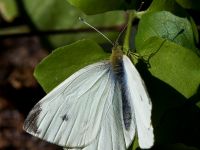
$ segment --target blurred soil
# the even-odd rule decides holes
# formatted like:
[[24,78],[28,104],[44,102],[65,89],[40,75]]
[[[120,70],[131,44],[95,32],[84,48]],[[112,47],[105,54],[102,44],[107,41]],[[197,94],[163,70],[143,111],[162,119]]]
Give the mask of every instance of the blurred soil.
[[50,144],[32,136],[24,132],[22,128],[24,120],[30,110],[44,95],[45,94],[41,88],[37,83],[33,76],[34,67],[42,60],[48,53],[41,45],[37,37],[26,37],[22,38],[16,38],[0,40],[0,150],[58,150],[63,148]]

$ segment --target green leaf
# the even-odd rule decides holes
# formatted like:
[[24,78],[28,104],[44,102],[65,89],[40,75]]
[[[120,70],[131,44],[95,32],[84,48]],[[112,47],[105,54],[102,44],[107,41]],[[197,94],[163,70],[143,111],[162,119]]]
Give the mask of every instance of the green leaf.
[[130,147],[130,150],[135,150],[139,147],[138,138],[136,135],[134,138],[132,149]]
[[34,75],[40,84],[46,92],[50,91],[60,83],[71,75],[75,72],[84,67],[95,62],[105,59],[109,57],[109,54],[104,52],[100,46],[96,43],[94,41],[88,40],[81,40],[72,44],[59,48],[56,49],[39,64],[37,66],[35,70]]
[[171,86],[183,95],[188,98],[195,94],[200,83],[200,59],[198,55],[193,51],[189,49],[183,47],[170,41],[169,41],[156,37],[152,37],[145,42],[143,43],[143,47],[140,48],[137,52],[141,54],[143,56],[147,56],[148,58],[151,54],[150,62],[149,62],[151,66],[149,69],[152,74],[153,75]]
[[149,12],[164,11],[164,10],[167,11],[171,12],[178,15],[185,15],[185,11],[177,4],[175,0],[153,0],[147,11],[149,14]]
[[110,1],[106,0],[83,0],[85,1],[79,0],[68,0],[69,3],[80,9],[87,14],[95,14],[104,12],[114,10],[121,9],[119,8],[123,5],[124,1],[125,0],[108,0]]
[[184,8],[188,9],[192,9],[200,11],[200,1],[196,0],[176,0],[176,2],[182,6]]
[[[67,0],[70,4],[78,8],[84,12],[85,14],[92,15],[100,13],[102,13],[115,10],[120,10],[135,9],[139,8],[141,4],[141,0],[131,0],[127,1],[123,0],[90,0],[83,0],[85,1],[79,0]],[[148,4],[148,0],[146,3]]]
[[197,27],[192,17],[190,17],[190,20],[192,27],[195,39],[195,43],[198,43],[199,41],[199,36]]
[[200,101],[195,104],[200,108]]
[[115,40],[117,35],[118,35],[117,27],[118,27],[124,24],[125,20],[124,13],[123,11],[111,12],[106,13],[97,15],[89,16],[84,15],[81,11],[76,8],[72,6],[65,0],[29,0],[24,0],[24,4],[29,16],[34,24],[37,28],[38,29],[43,31],[54,30],[69,30],[74,29],[72,30],[86,29],[86,32],[81,31],[79,32],[75,32],[68,34],[61,34],[53,35],[49,36],[49,40],[51,44],[55,47],[57,47],[68,44],[81,39],[84,38],[89,38],[93,39],[99,43],[104,43],[105,39],[101,37],[98,33],[94,32],[91,32],[92,29],[88,27],[81,22],[80,22],[78,18],[81,17],[83,18],[92,25],[97,28],[112,28],[103,32],[112,40]]
[[[144,44],[144,42],[150,38],[155,36],[171,40],[176,43],[183,46],[183,47],[191,49],[195,51],[197,51],[196,47],[195,46],[195,40],[193,32],[193,28],[190,22],[187,18],[183,18],[176,16],[169,12],[165,11],[160,11],[162,12],[158,12],[148,13],[142,16],[141,21],[140,19],[138,30],[135,41],[136,49],[141,49],[141,48]],[[184,32],[180,34],[177,36],[178,33],[184,29]]]
[[0,0],[0,12],[5,20],[9,22],[12,22],[18,15],[18,11],[17,7],[16,2],[15,0]]

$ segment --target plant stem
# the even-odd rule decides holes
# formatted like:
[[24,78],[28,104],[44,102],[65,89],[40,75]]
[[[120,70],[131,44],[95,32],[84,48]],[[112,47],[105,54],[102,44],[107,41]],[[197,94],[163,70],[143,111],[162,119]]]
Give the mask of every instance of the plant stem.
[[135,12],[136,11],[131,11],[130,13],[129,11],[128,21],[127,28],[124,40],[123,49],[124,53],[127,54],[130,49],[130,45],[129,47],[130,43],[130,39],[132,27],[132,22],[135,17],[134,18],[135,14],[134,16]]
[[[87,33],[93,33],[94,31],[89,28],[81,28],[79,29],[68,29],[52,30],[44,30],[44,31],[42,30],[30,31],[15,33],[10,33],[0,34],[0,39],[13,38],[23,37],[40,36],[40,37],[43,36],[64,34],[65,34],[84,33],[82,32]],[[97,29],[101,31],[102,32],[109,32],[118,31],[118,32],[120,31],[122,27],[120,26],[111,26],[109,27],[102,27]]]

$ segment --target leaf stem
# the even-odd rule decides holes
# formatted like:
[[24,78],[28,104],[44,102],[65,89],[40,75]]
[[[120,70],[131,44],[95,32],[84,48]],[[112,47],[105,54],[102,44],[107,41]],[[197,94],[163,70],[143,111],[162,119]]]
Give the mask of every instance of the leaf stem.
[[124,40],[123,49],[124,53],[127,54],[130,48],[129,46],[130,44],[130,39],[132,26],[132,22],[135,17],[134,18],[135,14],[134,16],[135,12],[136,11],[132,11],[130,12],[129,13],[128,20],[126,33],[125,36]]

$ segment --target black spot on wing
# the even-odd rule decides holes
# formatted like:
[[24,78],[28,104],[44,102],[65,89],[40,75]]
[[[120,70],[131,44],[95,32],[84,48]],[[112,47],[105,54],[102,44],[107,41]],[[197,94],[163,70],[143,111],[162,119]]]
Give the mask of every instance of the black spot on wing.
[[37,103],[31,111],[26,119],[24,123],[24,129],[34,133],[39,133],[37,124],[38,120],[38,118],[42,110],[40,103]]
[[65,115],[61,116],[62,120],[64,121],[68,121],[69,119],[66,113]]

